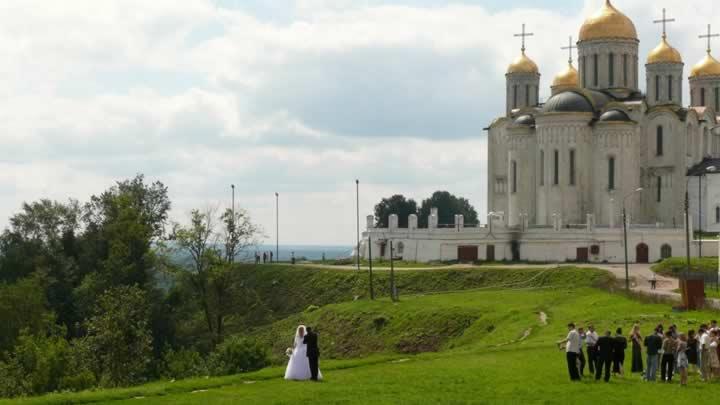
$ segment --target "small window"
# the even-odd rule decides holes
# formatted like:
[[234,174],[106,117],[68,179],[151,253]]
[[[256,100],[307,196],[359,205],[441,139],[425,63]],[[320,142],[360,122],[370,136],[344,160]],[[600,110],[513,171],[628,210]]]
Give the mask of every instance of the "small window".
[[559,152],[558,150],[554,150],[554,163],[553,184],[558,186],[559,182]]
[[671,101],[673,100],[673,78],[670,74],[667,78],[668,82],[668,100]]
[[593,80],[594,86],[598,86],[599,84],[598,60],[598,55],[594,53],[593,58],[593,76],[594,74]]
[[544,186],[545,169],[544,152],[542,149],[540,152],[540,186]]
[[615,158],[611,156],[608,160],[608,189],[611,190],[615,190]]
[[715,208],[715,221],[716,223],[720,223],[720,206],[719,206]]
[[608,63],[609,71],[609,86],[612,87],[614,86],[614,73],[615,61],[614,54],[610,52],[609,57]]
[[662,125],[657,127],[656,138],[656,155],[659,156],[663,156],[664,151],[663,146],[663,129]]
[[660,97],[660,77],[661,76],[657,75],[655,77],[655,101],[659,101]]
[[519,86],[515,85],[513,87],[513,109],[516,109],[517,107],[518,91],[518,87]]
[[716,112],[720,111],[720,89],[716,87],[714,90],[714,103],[715,107],[714,107]]
[[657,202],[661,202],[662,200],[662,177],[657,177]]
[[582,70],[582,84],[583,88],[587,87],[587,82],[586,77],[587,79],[587,73],[586,56],[584,56],[581,58]]
[[516,193],[517,191],[517,165],[516,161],[512,161],[511,165],[512,175],[512,193]]
[[672,249],[670,245],[666,244],[664,244],[661,248],[661,258],[663,259],[667,259],[671,257],[672,257]]
[[624,87],[628,87],[628,55],[624,53],[623,58],[623,83]]
[[396,255],[401,256],[404,254],[404,244],[403,242],[399,242],[397,245]]
[[700,90],[700,106],[704,107],[705,105],[705,90],[706,89],[702,88]]
[[570,185],[573,186],[575,185],[575,150],[570,150],[569,153],[569,171]]
[[525,88],[525,106],[530,106],[530,85],[526,85]]

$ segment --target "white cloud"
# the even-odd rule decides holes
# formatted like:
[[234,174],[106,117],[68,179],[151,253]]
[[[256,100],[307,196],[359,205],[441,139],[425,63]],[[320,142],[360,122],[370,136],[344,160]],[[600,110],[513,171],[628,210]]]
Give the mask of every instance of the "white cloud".
[[[363,217],[381,197],[400,192],[420,200],[439,188],[467,196],[480,211],[485,208],[485,147],[482,128],[504,109],[504,71],[520,47],[512,36],[524,21],[536,35],[528,43],[529,52],[541,68],[545,98],[553,75],[564,67],[567,55],[559,49],[601,0],[587,0],[579,12],[513,8],[495,13],[480,6],[454,5],[428,7],[389,5],[343,0],[295,0],[291,19],[263,19],[238,9],[218,7],[210,0],[78,0],[59,2],[36,0],[6,0],[0,3],[0,223],[15,212],[22,201],[45,197],[82,199],[140,171],[169,185],[175,206],[173,215],[179,219],[192,207],[229,201],[229,183],[238,185],[238,199],[271,234],[274,227],[274,191],[281,192],[282,240],[289,243],[354,243],[354,178],[362,179],[361,205]],[[650,22],[664,5],[679,21],[671,27],[670,38],[690,66],[703,55],[704,43],[696,38],[719,13],[715,4],[693,0],[679,4],[665,0],[651,4],[639,0],[615,1],[634,20],[641,36],[642,55],[656,45],[660,30]]]

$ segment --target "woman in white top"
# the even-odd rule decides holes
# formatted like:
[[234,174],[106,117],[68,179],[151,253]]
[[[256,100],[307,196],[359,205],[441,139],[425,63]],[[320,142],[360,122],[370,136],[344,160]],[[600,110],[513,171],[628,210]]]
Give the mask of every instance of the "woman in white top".
[[[306,329],[304,325],[298,326],[294,340],[292,353],[286,369],[285,378],[287,380],[311,380],[311,374],[309,362],[307,355],[307,346],[303,341],[306,333]],[[318,379],[322,379],[322,374],[318,370]]]

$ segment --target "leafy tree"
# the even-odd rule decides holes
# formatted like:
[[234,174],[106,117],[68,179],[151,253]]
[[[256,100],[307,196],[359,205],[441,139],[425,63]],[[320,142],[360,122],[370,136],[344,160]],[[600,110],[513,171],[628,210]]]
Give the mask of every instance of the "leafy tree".
[[41,277],[34,276],[20,280],[14,284],[0,284],[0,321],[3,325],[0,329],[0,352],[12,348],[23,329],[26,334],[44,334],[50,325],[55,322],[51,312],[47,310],[47,302]]
[[190,286],[204,316],[208,332],[213,335],[214,343],[222,341],[227,318],[238,313],[244,313],[254,306],[256,294],[239,282],[231,265],[237,255],[253,243],[259,231],[244,211],[236,211],[234,217],[232,210],[227,210],[219,218],[223,225],[222,229],[218,231],[215,213],[211,208],[205,211],[193,210],[190,216],[190,224],[186,226],[175,224],[171,237],[179,249],[190,257],[188,268],[183,277]]
[[152,359],[152,338],[149,328],[149,305],[145,292],[137,286],[119,286],[111,289],[101,296],[95,309],[95,315],[90,318],[87,323],[87,343],[96,361],[99,378],[102,385],[111,387],[124,386],[145,381],[149,364]]
[[428,227],[428,218],[431,212],[431,208],[438,208],[438,220],[439,224],[454,224],[454,216],[459,214],[464,216],[464,220],[466,224],[472,224],[478,222],[477,212],[467,199],[455,196],[446,191],[436,191],[430,198],[423,200],[419,212],[419,223],[421,227]]
[[417,214],[417,203],[412,199],[407,199],[402,195],[394,195],[389,198],[383,198],[375,207],[375,216],[376,226],[383,228],[387,227],[389,223],[389,216],[392,214],[397,214],[399,218],[399,227],[406,228],[408,225],[408,217],[412,214]]

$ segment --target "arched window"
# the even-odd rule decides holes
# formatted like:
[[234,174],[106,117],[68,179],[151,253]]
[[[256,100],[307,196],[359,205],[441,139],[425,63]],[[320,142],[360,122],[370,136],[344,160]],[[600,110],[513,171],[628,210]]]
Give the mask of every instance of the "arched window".
[[662,177],[658,176],[657,179],[657,201],[658,203],[662,201]]
[[545,169],[544,152],[543,150],[540,150],[540,186],[544,186]]
[[594,86],[598,86],[599,84],[598,60],[598,55],[594,53],[593,58],[593,82]]
[[622,60],[623,66],[623,83],[624,87],[628,87],[628,56],[627,54],[623,54],[623,62]]
[[576,181],[575,176],[575,150],[571,149],[569,152],[569,185],[574,186]]
[[613,53],[610,53],[609,56],[608,60],[609,76],[609,86],[612,87],[614,86],[614,79],[615,74],[614,70],[615,64],[615,58]]
[[704,107],[705,105],[705,88],[701,88],[700,91],[700,106]]
[[672,257],[672,249],[670,245],[666,244],[663,244],[661,248],[661,258],[663,259],[667,259],[671,257]]
[[656,155],[658,156],[662,156],[664,152],[663,143],[663,128],[662,126],[658,126],[656,132]]
[[720,223],[720,206],[719,206],[715,208],[715,221],[716,223]]
[[525,88],[525,106],[530,106],[530,85],[526,85]]
[[518,87],[519,86],[515,85],[513,87],[513,109],[516,109],[517,107],[518,91]]
[[559,152],[558,150],[554,150],[554,165],[553,172],[554,170],[553,177],[553,184],[558,186],[559,182]]
[[668,82],[668,100],[671,101],[673,100],[673,78],[670,74],[667,78]]
[[611,190],[615,190],[615,158],[611,156],[608,160],[608,189]]
[[655,77],[655,101],[659,101],[660,97],[660,77],[661,76],[657,75]]
[[512,193],[516,193],[517,191],[517,165],[516,161],[512,161],[511,163],[511,167],[512,173],[511,172],[512,178]]
[[714,90],[714,104],[715,112],[716,112],[720,111],[720,89],[716,87]]
[[582,84],[583,88],[587,87],[587,71],[586,56],[582,56],[581,60],[581,64],[582,68],[581,67],[582,73]]

